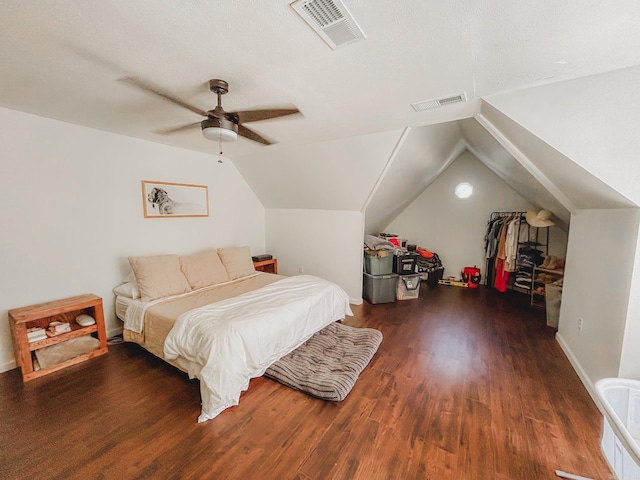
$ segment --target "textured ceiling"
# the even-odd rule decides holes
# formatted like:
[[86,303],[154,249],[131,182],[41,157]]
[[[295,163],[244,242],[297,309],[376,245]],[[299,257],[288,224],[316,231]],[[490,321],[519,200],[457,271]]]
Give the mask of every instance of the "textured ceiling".
[[[493,93],[616,69],[640,63],[640,3],[636,1],[592,2],[558,2],[554,0],[504,2],[408,0],[344,0],[368,39],[333,51],[289,7],[290,0],[192,0],[186,3],[166,0],[107,1],[85,0],[62,0],[47,2],[4,0],[0,6],[0,102],[2,106],[78,124],[204,152],[217,153],[217,146],[202,138],[197,130],[164,137],[153,131],[199,120],[195,114],[117,81],[122,75],[139,75],[204,109],[212,108],[215,99],[205,86],[210,77],[229,80],[231,92],[222,99],[227,110],[295,104],[305,116],[254,123],[255,130],[290,146],[468,118],[476,112],[478,99]],[[470,102],[418,113],[411,110],[410,103],[462,92],[466,92]],[[258,155],[266,148],[243,139],[224,146],[225,156]]]

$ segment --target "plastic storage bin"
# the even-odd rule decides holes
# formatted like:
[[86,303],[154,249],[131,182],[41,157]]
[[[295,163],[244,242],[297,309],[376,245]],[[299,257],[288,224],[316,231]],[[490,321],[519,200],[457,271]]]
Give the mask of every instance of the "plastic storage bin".
[[427,273],[427,280],[426,280],[429,285],[438,285],[439,280],[443,279],[444,268],[437,268],[432,270]]
[[396,284],[398,275],[394,274],[375,276],[365,272],[363,275],[363,296],[365,300],[372,304],[388,303],[395,302],[396,298]]
[[391,251],[386,256],[382,258],[376,255],[370,255],[366,253],[364,255],[364,260],[365,272],[372,275],[387,275],[392,273],[394,257]]
[[397,277],[396,298],[398,300],[405,300],[419,298],[420,280],[421,274],[415,274],[413,275],[402,275]]
[[415,274],[416,270],[416,264],[418,255],[413,253],[409,253],[402,255],[394,255],[393,259],[393,272],[402,275],[410,275]]
[[546,307],[546,313],[547,325],[557,329],[559,325],[559,320],[562,291],[562,286],[556,285],[550,283],[545,285]]
[[640,480],[640,381],[617,378],[607,378],[597,381],[595,387],[604,419],[601,448],[607,462],[619,480]]

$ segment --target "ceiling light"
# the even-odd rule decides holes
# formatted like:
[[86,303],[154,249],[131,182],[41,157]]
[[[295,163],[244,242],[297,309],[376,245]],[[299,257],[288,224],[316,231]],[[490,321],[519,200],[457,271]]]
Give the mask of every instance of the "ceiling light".
[[471,196],[473,192],[473,187],[470,183],[466,182],[460,182],[455,188],[454,192],[457,197],[461,199],[465,199]]
[[228,142],[237,140],[237,134],[238,126],[234,123],[224,118],[207,117],[207,119],[202,121],[201,124],[202,132],[204,137],[209,140],[214,141]]

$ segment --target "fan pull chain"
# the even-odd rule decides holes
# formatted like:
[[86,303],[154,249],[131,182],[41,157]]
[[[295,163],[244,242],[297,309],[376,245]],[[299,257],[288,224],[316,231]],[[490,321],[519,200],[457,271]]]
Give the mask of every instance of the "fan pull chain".
[[223,163],[222,158],[223,153],[222,148],[221,131],[219,131],[219,155],[218,163]]

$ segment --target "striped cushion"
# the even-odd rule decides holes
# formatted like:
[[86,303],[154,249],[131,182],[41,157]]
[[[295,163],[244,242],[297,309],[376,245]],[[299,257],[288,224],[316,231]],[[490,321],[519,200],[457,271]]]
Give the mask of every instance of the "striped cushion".
[[377,350],[382,340],[382,332],[369,328],[355,328],[335,322],[312,336],[306,343],[273,364],[266,370],[265,375],[285,385],[325,400],[342,401],[352,389],[359,375],[369,362]]

